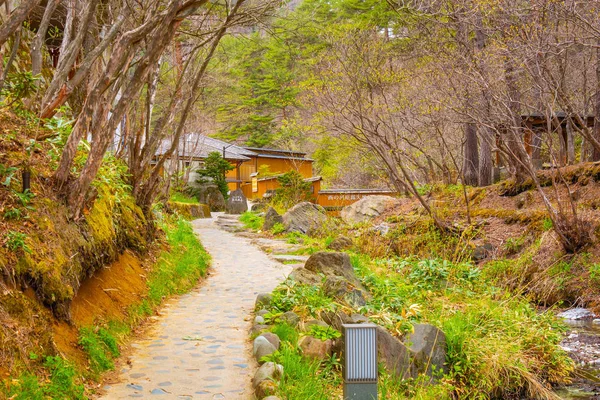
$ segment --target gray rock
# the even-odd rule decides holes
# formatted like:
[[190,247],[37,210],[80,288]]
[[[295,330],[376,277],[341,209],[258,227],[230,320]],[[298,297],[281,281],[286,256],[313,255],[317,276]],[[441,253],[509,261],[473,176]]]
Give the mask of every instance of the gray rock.
[[301,284],[312,285],[319,285],[322,279],[317,273],[310,271],[303,267],[295,269],[290,273],[288,277],[294,281]]
[[386,236],[389,232],[390,230],[390,226],[387,224],[383,223],[378,225],[377,225],[372,228],[371,227],[372,231],[377,232],[382,236]]
[[279,349],[281,341],[279,337],[275,334],[271,332],[265,332],[260,335],[264,337],[278,350]]
[[271,362],[267,362],[260,367],[255,374],[252,380],[252,383],[257,399],[272,398],[277,388],[277,381],[281,379],[283,375],[283,366]]
[[564,311],[558,314],[558,317],[568,320],[593,319],[596,315],[589,310],[584,308],[575,308]]
[[360,289],[351,284],[346,278],[339,276],[329,276],[326,280],[323,286],[324,293],[327,295],[344,301],[353,307],[361,307],[366,305],[365,293]]
[[484,245],[478,246],[473,250],[472,257],[475,262],[479,262],[484,260],[488,258],[492,255],[494,251],[494,247],[491,243],[487,243],[482,244]]
[[212,213],[213,212],[222,212],[226,210],[226,201],[223,195],[220,191],[218,191],[214,193],[210,193],[207,198],[207,203]]
[[250,330],[250,336],[260,335],[260,334],[269,329],[270,329],[270,326],[268,325],[264,325],[256,324],[258,325],[254,325]]
[[283,218],[274,208],[270,207],[267,211],[265,215],[265,218],[262,230],[265,231],[271,230],[277,223],[279,223],[283,224]]
[[272,297],[270,293],[259,293],[257,296],[255,304],[255,308],[257,309],[262,308],[266,308],[270,307]]
[[362,287],[354,272],[349,255],[345,253],[317,252],[308,259],[304,268],[317,274],[322,273],[327,277],[334,276],[338,276],[346,278],[354,286],[362,289]]
[[323,360],[329,358],[332,352],[333,344],[333,340],[325,340],[325,341],[315,338],[311,336],[305,336],[300,340],[299,345],[302,351],[303,355],[309,358],[320,360]]
[[262,363],[261,359],[266,356],[273,354],[277,350],[273,344],[269,340],[263,336],[258,336],[253,343],[253,355],[260,365]]
[[371,321],[365,316],[360,314],[354,313],[350,316],[350,317],[355,325],[356,324],[368,323]]
[[391,209],[403,203],[401,200],[388,196],[375,195],[377,196],[368,196],[342,209],[341,214],[342,220],[350,225],[369,221],[379,216],[387,210]]
[[260,202],[252,204],[252,206],[250,210],[253,212],[264,212],[268,207],[268,205],[264,203]]
[[353,244],[353,242],[350,238],[342,236],[340,236],[332,241],[327,247],[328,249],[336,251],[341,251],[346,250],[352,248]]
[[401,379],[413,378],[417,376],[416,369],[412,364],[410,358],[411,352],[404,344],[385,329],[378,326],[377,329],[377,340],[378,352],[380,361],[384,364],[388,372]]
[[295,313],[291,311],[288,311],[282,315],[281,320],[289,325],[295,327],[296,325],[297,327],[300,322],[300,317]]
[[229,200],[228,198],[227,203],[226,212],[229,214],[233,214],[238,215],[242,214],[248,210],[248,205],[247,200],[242,190],[238,189],[230,193]]
[[263,398],[263,400],[280,400],[280,398],[276,396],[270,396]]
[[263,316],[264,318],[264,315],[269,313],[269,311],[265,309],[263,309],[259,310],[256,314],[258,316]]
[[256,388],[262,381],[269,380],[275,381],[280,379],[283,375],[283,366],[276,364],[273,362],[267,362],[262,365],[257,371],[254,376],[252,380],[253,387]]
[[261,325],[265,324],[265,321],[263,317],[258,315],[257,315],[254,320],[254,324],[257,325]]
[[320,326],[326,328],[330,327],[329,326],[326,322],[314,319],[307,321],[304,324],[304,328],[305,330],[309,330],[311,326],[315,326],[313,325]]
[[283,222],[287,232],[297,232],[309,235],[313,235],[327,220],[326,212],[324,208],[318,205],[307,202],[302,202],[293,207],[284,214],[283,218]]
[[347,314],[342,311],[336,311],[338,312],[330,311],[322,312],[320,316],[324,322],[336,329],[340,331],[342,330],[342,324],[350,324],[354,323],[351,317]]
[[412,364],[418,373],[427,375],[432,378],[432,381],[436,381],[449,371],[446,365],[446,356],[447,350],[446,337],[443,331],[434,326],[427,324],[418,324],[414,326],[414,332],[410,334],[405,338],[404,343],[411,351]]

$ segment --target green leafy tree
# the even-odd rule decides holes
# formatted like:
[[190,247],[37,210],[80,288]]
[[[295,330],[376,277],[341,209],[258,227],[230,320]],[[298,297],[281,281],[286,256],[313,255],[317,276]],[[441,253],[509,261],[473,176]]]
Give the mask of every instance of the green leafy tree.
[[278,177],[278,181],[280,185],[276,192],[274,201],[287,209],[300,202],[309,200],[311,196],[311,190],[312,184],[304,180],[303,176],[298,172],[293,170]]
[[234,169],[231,163],[224,159],[219,152],[211,152],[206,159],[205,162],[204,168],[197,171],[200,176],[199,183],[212,182],[216,184],[226,200],[228,197],[229,188],[226,179],[226,173]]

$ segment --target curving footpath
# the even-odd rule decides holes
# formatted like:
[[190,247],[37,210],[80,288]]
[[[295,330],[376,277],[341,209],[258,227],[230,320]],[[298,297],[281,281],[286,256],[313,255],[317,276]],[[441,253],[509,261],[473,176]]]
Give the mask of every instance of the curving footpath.
[[141,338],[132,345],[134,350],[126,367],[121,370],[117,382],[107,384],[103,399],[157,398],[168,399],[253,399],[251,380],[256,368],[252,355],[248,332],[251,326],[251,315],[257,293],[271,292],[285,277],[292,268],[275,261],[251,244],[249,240],[219,229],[212,218],[193,221],[194,228],[204,246],[213,258],[209,277],[195,291],[168,302],[156,324]]

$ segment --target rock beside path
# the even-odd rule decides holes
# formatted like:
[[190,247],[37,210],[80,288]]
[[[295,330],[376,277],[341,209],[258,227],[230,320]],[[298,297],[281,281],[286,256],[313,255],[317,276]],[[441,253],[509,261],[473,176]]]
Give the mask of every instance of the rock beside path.
[[383,214],[384,212],[402,204],[402,201],[394,197],[378,195],[364,197],[364,198],[342,209],[341,216],[344,222],[351,225],[369,221]]
[[248,203],[246,198],[242,190],[238,189],[230,193],[229,200],[228,198],[227,203],[226,212],[229,214],[240,215],[247,211],[248,211]]
[[257,337],[254,341],[253,346],[253,355],[256,359],[259,364],[263,364],[262,358],[269,355],[273,354],[277,349],[268,339],[261,335]]
[[336,276],[342,277],[346,279],[351,283],[357,287],[362,287],[358,279],[355,274],[349,255],[345,253],[322,252],[318,252],[314,254],[306,261],[305,268],[306,269],[317,274],[322,273],[327,277]]
[[302,351],[303,355],[309,358],[320,360],[324,360],[330,357],[332,351],[333,345],[333,341],[329,339],[327,340],[321,340],[317,338],[310,336],[305,336],[300,340],[299,345]]
[[287,232],[298,232],[304,234],[311,235],[323,225],[327,220],[326,212],[324,208],[315,204],[307,202],[302,202],[293,207],[284,214],[283,218],[283,222]]
[[270,207],[267,211],[265,215],[262,230],[265,231],[271,230],[275,225],[279,223],[283,224],[283,218],[274,208]]

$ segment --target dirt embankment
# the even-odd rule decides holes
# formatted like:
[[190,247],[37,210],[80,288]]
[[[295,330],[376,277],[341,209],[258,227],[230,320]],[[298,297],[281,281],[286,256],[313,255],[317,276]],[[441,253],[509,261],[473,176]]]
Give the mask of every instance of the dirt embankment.
[[[0,111],[0,372],[4,377],[17,375],[24,371],[34,371],[44,356],[63,353],[83,362],[77,346],[77,328],[110,318],[123,319],[129,306],[144,296],[146,288],[143,261],[152,254],[154,229],[135,202],[126,183],[126,166],[116,159],[105,163],[93,185],[94,189],[87,202],[83,219],[74,222],[52,183],[51,177],[60,155],[60,131],[53,137],[51,131],[7,113]],[[22,186],[22,173],[26,170],[31,171],[31,189],[24,192]],[[75,164],[78,169],[86,159],[83,153],[78,155]],[[35,139],[42,136],[52,139],[40,141]]]

